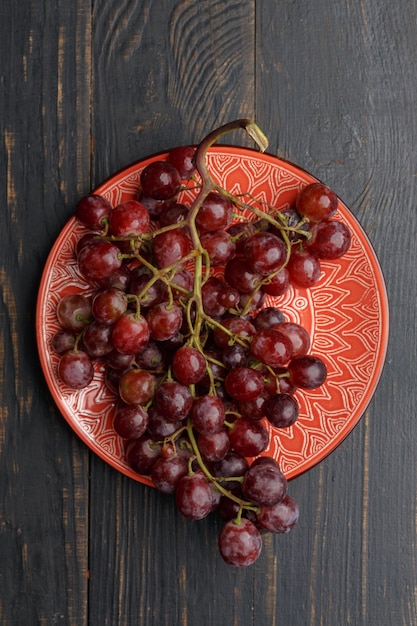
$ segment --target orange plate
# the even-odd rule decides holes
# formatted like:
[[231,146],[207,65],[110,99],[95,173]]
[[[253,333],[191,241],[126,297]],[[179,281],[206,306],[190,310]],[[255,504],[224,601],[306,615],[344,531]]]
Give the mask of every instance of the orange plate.
[[[300,403],[300,416],[291,428],[278,430],[268,425],[271,442],[265,454],[277,460],[288,479],[296,477],[322,460],[338,446],[361,418],[374,393],[382,371],[388,342],[389,316],[386,290],[379,262],[363,229],[347,207],[340,200],[336,217],[347,224],[352,232],[352,244],[345,256],[339,260],[322,262],[322,275],[319,283],[309,290],[292,288],[281,298],[269,298],[267,304],[278,306],[290,321],[301,323],[310,333],[312,340],[311,352],[323,358],[328,368],[328,380],[319,390],[296,392]],[[135,473],[125,463],[123,443],[112,428],[114,397],[104,385],[102,368],[97,363],[93,381],[88,388],[73,392],[60,382],[57,376],[58,358],[51,346],[51,340],[59,329],[55,311],[60,298],[67,293],[92,291],[78,271],[74,252],[75,244],[85,230],[73,217],[63,228],[48,257],[41,281],[37,306],[37,336],[39,355],[48,386],[59,409],[72,428],[92,451],[117,470],[137,481],[151,485],[149,478]],[[220,184],[234,194],[249,192],[260,201],[283,209],[290,206],[300,188],[318,179],[296,166],[269,154],[262,154],[253,150],[226,146],[216,146],[210,149],[207,159],[210,172]],[[149,157],[127,167],[95,189],[114,205],[136,196],[141,170],[152,161],[166,158],[165,153]],[[188,202],[194,198],[195,192],[186,191],[181,200]]]

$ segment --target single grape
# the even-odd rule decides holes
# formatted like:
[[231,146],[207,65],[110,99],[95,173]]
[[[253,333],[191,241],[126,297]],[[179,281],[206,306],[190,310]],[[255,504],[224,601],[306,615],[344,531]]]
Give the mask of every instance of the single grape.
[[113,428],[120,437],[127,440],[137,439],[145,433],[149,420],[147,412],[142,407],[120,403],[115,412],[113,420]]
[[191,177],[196,172],[196,168],[194,162],[195,148],[192,146],[178,146],[170,150],[168,156],[168,162],[176,168],[183,180]]
[[109,277],[102,282],[103,286],[110,288],[114,288],[127,293],[129,292],[131,270],[126,264],[122,264],[119,268],[114,271]]
[[195,348],[187,346],[183,346],[176,351],[172,361],[172,372],[175,378],[181,383],[185,385],[190,385],[198,383],[203,377],[206,372],[206,360],[203,354]]
[[[233,450],[229,449],[226,455],[219,461],[211,464],[211,470],[213,475],[218,479],[225,479],[218,482],[228,490],[232,491],[240,489],[241,483],[240,479],[245,473],[249,467],[248,461],[244,456]],[[234,478],[237,480],[230,480]]]
[[239,303],[239,307],[242,311],[244,310],[249,312],[259,310],[264,305],[266,298],[265,293],[260,289],[250,294],[246,293],[240,294]]
[[151,473],[153,465],[161,455],[161,444],[153,440],[149,435],[145,433],[141,437],[132,440],[128,442],[125,455],[127,464],[136,472],[140,474],[147,475]]
[[187,475],[188,467],[187,461],[178,455],[167,458],[161,457],[157,459],[151,470],[151,478],[157,490],[166,494],[174,494],[180,480]]
[[226,347],[222,352],[221,359],[228,371],[237,367],[243,367],[247,365],[248,361],[249,354],[249,350],[240,345],[235,343],[235,344]]
[[162,232],[155,237],[153,241],[153,253],[156,263],[161,269],[172,265],[182,260],[191,250],[191,242],[186,232],[180,229],[174,229],[176,230]]
[[242,491],[245,497],[250,501],[258,505],[266,506],[270,506],[282,500],[287,491],[287,481],[284,475],[280,470],[279,467],[272,464],[263,462],[263,463],[252,465],[245,474],[242,486]]
[[351,242],[351,232],[347,225],[341,222],[334,220],[328,220],[314,225],[311,230],[311,238],[307,243],[308,250],[321,259],[327,259],[332,260],[340,258],[346,253],[350,246]]
[[207,478],[203,474],[196,473],[182,477],[177,484],[176,493],[176,504],[178,509],[182,515],[189,519],[198,520],[207,516],[212,511],[212,496],[210,484]]
[[157,341],[163,341],[171,339],[177,334],[181,327],[183,320],[183,314],[182,309],[177,303],[161,302],[151,307],[147,312],[146,318],[150,333],[151,338]]
[[290,496],[287,493],[282,500],[275,504],[270,506],[261,506],[258,514],[257,512],[257,522],[260,528],[275,533],[287,533],[296,525],[299,519],[299,507],[297,502]]
[[154,161],[146,166],[141,173],[140,178],[140,183],[142,190],[145,195],[158,200],[165,200],[173,198],[177,195],[181,185],[181,178],[177,169],[170,163],[166,161]]
[[120,352],[124,354],[135,354],[141,350],[148,342],[150,335],[149,327],[146,319],[141,315],[131,312],[127,312],[119,318],[112,328],[112,339],[114,347]]
[[105,363],[106,367],[111,368],[121,373],[128,370],[133,365],[134,355],[124,354],[119,352],[114,348],[107,356],[106,354]]
[[193,397],[189,388],[175,381],[166,381],[160,384],[156,392],[156,403],[159,410],[169,421],[176,421],[185,419],[189,414],[192,408],[193,402]]
[[218,303],[226,309],[237,309],[240,303],[241,296],[237,290],[224,283],[221,280],[222,284],[221,287],[217,295]]
[[224,274],[225,281],[232,287],[241,293],[252,293],[261,281],[261,275],[253,269],[245,258],[241,257],[235,256],[226,263]]
[[309,184],[300,191],[296,199],[296,208],[299,214],[307,217],[312,222],[320,222],[329,218],[336,212],[338,205],[338,199],[336,193],[321,182],[317,182]]
[[112,211],[109,216],[109,233],[116,237],[124,237],[141,235],[149,230],[150,222],[150,218],[149,213],[143,204],[136,200],[128,200],[117,205]]
[[269,366],[276,367],[282,366],[288,362],[292,354],[292,345],[290,339],[284,334],[272,328],[268,328],[259,331],[253,336],[251,346],[251,352],[255,358]]
[[82,389],[88,386],[92,380],[94,375],[94,370],[92,362],[89,356],[86,352],[79,350],[71,350],[61,355],[58,365],[58,376],[66,385],[72,389]]
[[166,366],[166,355],[161,348],[160,344],[154,340],[150,339],[146,346],[139,351],[135,356],[135,361],[140,368],[158,372],[163,371]]
[[265,451],[269,442],[269,437],[268,432],[262,422],[250,419],[251,418],[242,417],[236,421],[230,430],[229,435],[231,446],[234,451],[246,457],[253,457],[258,455]]
[[226,310],[225,306],[220,301],[220,296],[223,290],[223,281],[215,276],[211,276],[202,286],[201,290],[202,296],[202,304],[204,312],[211,317],[220,317],[225,314]]
[[207,252],[210,258],[210,262],[211,266],[217,266],[225,263],[234,255],[236,247],[230,234],[226,231],[222,230],[208,232],[203,234],[200,239],[202,245]]
[[82,343],[84,350],[94,359],[108,355],[113,349],[112,328],[109,324],[105,324],[94,320],[83,332]]
[[256,329],[250,321],[239,317],[229,317],[221,321],[221,327],[216,327],[213,334],[215,345],[222,349],[234,344],[237,339],[245,341],[252,337],[256,333]]
[[283,241],[275,235],[269,232],[265,232],[261,231],[254,234],[246,240],[244,250],[245,256],[253,270],[263,276],[266,276],[281,269],[286,259],[287,252],[286,247]]
[[93,298],[91,307],[92,313],[96,321],[107,324],[112,324],[118,320],[127,310],[128,304],[128,300],[126,294],[122,291],[113,287],[107,287],[99,290]]
[[69,330],[63,330],[57,332],[52,339],[52,346],[55,352],[60,355],[65,352],[73,350],[75,345],[76,337],[75,333]]
[[292,357],[307,353],[309,351],[311,342],[310,336],[306,329],[298,323],[292,322],[281,322],[283,323],[274,324],[272,328],[287,336],[291,343],[292,348],[291,353]]
[[87,297],[81,294],[69,294],[64,296],[59,300],[56,311],[59,324],[63,329],[75,332],[78,332],[84,329],[91,322],[92,318],[91,302]]
[[278,272],[272,275],[267,281],[263,283],[261,288],[263,292],[267,294],[275,297],[280,296],[284,294],[289,290],[290,286],[290,279],[288,269],[285,267]]
[[262,550],[262,538],[259,531],[253,523],[246,518],[241,518],[239,521],[235,520],[230,520],[225,523],[219,535],[218,544],[220,553],[223,559],[227,564],[238,567],[244,567],[253,564],[258,558]]
[[156,377],[151,373],[149,371],[134,367],[123,373],[119,381],[119,393],[120,397],[126,404],[141,405],[146,404],[153,399],[155,392],[157,381]]
[[320,280],[321,270],[319,259],[306,250],[299,251],[294,250],[290,257],[287,267],[289,274],[290,281],[299,287],[308,288],[313,286]]
[[112,210],[111,204],[103,196],[92,193],[80,199],[75,210],[75,214],[78,220],[84,225],[92,230],[102,230],[104,227],[107,219]]
[[163,227],[183,222],[187,217],[189,212],[189,208],[183,204],[175,203],[170,206],[163,211],[159,218],[160,227]]
[[327,369],[323,360],[316,356],[310,355],[299,355],[290,361],[288,368],[291,383],[298,387],[306,389],[315,389],[320,386],[325,382],[327,375]]
[[281,310],[277,307],[273,306],[268,306],[270,307],[266,307],[257,313],[252,322],[254,326],[257,331],[270,328],[275,324],[281,323],[285,321],[285,317]]
[[206,434],[211,434],[220,431],[223,427],[225,419],[225,411],[223,402],[216,395],[204,395],[195,399],[192,406],[191,415],[192,424],[199,433]]
[[83,276],[88,280],[93,282],[97,281],[99,282],[109,278],[115,272],[119,269],[122,264],[122,260],[120,256],[120,249],[115,245],[107,241],[92,242],[81,250],[77,258],[78,262],[78,267]]
[[233,208],[232,202],[217,192],[210,192],[203,201],[198,212],[196,219],[196,223],[197,227],[201,233],[223,230],[227,228],[232,220]]
[[264,381],[262,375],[253,368],[244,366],[246,367],[238,367],[230,371],[225,378],[225,386],[228,393],[232,398],[238,401],[243,401],[252,400],[262,393],[264,386]]
[[264,414],[270,423],[277,428],[286,428],[294,424],[298,417],[299,413],[299,406],[297,400],[292,395],[281,393],[276,395],[269,397],[265,403],[264,408]]
[[160,412],[156,406],[151,406],[148,411],[149,423],[148,421],[147,432],[155,441],[163,440],[163,439],[172,435],[182,426],[181,420],[173,421],[168,419]]
[[170,285],[174,299],[177,299],[185,295],[189,295],[192,293],[194,286],[194,278],[190,271],[183,267],[181,267],[175,271],[170,280]]
[[[305,242],[310,229],[310,224],[308,220],[297,211],[294,207],[291,207],[280,211],[280,216],[284,218],[285,224],[289,230],[286,230],[286,234],[291,244],[299,242]],[[274,233],[282,237],[282,231],[273,229]]]
[[225,457],[230,448],[230,442],[227,430],[224,426],[221,430],[207,434],[199,433],[197,437],[197,443],[200,453],[205,461],[213,462],[217,462]]

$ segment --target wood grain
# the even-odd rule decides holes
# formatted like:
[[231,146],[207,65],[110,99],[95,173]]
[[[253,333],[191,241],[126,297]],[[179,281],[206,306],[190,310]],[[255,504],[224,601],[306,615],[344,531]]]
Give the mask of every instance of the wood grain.
[[[239,626],[417,626],[416,501],[417,493],[415,408],[417,219],[416,5],[405,0],[389,3],[333,1],[309,3],[273,1],[146,0],[44,3],[39,0],[4,1],[0,9],[0,192],[1,196],[0,295],[0,626],[64,625],[73,626],[209,626],[220,624]],[[287,536],[266,536],[264,553],[254,567],[239,571],[225,565],[219,557],[216,544],[221,522],[215,515],[194,524],[180,517],[172,499],[122,476],[88,451],[59,415],[40,372],[35,339],[35,311],[38,286],[49,249],[73,210],[77,199],[115,171],[142,156],[180,144],[195,143],[214,126],[242,116],[255,117],[270,139],[269,151],[293,160],[332,186],[358,217],[379,256],[390,296],[391,338],[385,368],[376,395],[356,428],[329,458],[290,484],[291,494],[300,502],[301,523]],[[227,140],[252,145],[239,133]]]
[[76,2],[72,10],[63,8],[53,11],[47,6],[9,3],[2,7],[1,31],[1,123],[2,145],[0,164],[2,187],[1,310],[1,354],[4,365],[1,370],[0,469],[0,552],[2,561],[0,579],[0,624],[17,624],[86,623],[87,616],[88,520],[88,454],[65,426],[50,398],[39,369],[35,339],[35,309],[37,289],[44,260],[53,239],[72,210],[71,205],[77,196],[89,187],[89,119],[80,114],[82,108],[88,112],[90,98],[89,65],[90,17],[82,3]]

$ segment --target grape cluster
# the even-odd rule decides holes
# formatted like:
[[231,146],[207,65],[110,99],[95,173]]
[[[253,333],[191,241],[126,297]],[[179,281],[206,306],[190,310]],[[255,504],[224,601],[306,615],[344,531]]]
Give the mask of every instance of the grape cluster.
[[[234,123],[210,134],[198,147],[176,147],[163,159],[153,161],[142,170],[137,197],[113,207],[103,196],[92,193],[80,200],[74,213],[87,232],[77,241],[76,254],[79,271],[91,287],[88,296],[81,293],[66,295],[59,301],[56,312],[61,329],[53,338],[53,346],[59,357],[58,376],[71,389],[83,389],[93,380],[95,360],[101,362],[105,383],[114,395],[114,430],[125,443],[126,463],[136,472],[150,477],[158,491],[174,495],[180,513],[191,520],[202,519],[216,508],[224,522],[219,538],[219,549],[224,561],[237,567],[252,564],[261,553],[263,532],[286,533],[298,522],[299,510],[296,502],[287,492],[287,481],[276,461],[262,454],[269,445],[268,422],[277,429],[290,427],[299,417],[297,393],[323,385],[327,372],[324,361],[310,352],[310,335],[301,325],[289,321],[278,307],[265,304],[266,295],[282,296],[292,284],[308,288],[320,279],[320,259],[338,259],[350,245],[350,230],[334,217],[338,203],[336,195],[322,183],[308,184],[300,191],[292,208],[283,210],[235,197],[212,180],[204,161],[208,149],[222,134],[238,126]],[[182,189],[195,187],[195,199],[190,207],[180,202]],[[250,219],[241,217],[249,211]]]

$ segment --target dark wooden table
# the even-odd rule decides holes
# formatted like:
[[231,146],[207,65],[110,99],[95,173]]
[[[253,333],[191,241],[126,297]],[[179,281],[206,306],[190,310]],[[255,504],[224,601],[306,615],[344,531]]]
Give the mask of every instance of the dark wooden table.
[[[2,626],[66,625],[313,626],[416,626],[417,618],[416,488],[417,484],[416,357],[417,247],[416,243],[417,107],[417,6],[415,2],[327,2],[167,0],[42,2],[38,0],[3,0],[0,12],[0,78],[1,282],[0,549],[0,622]],[[220,522],[213,516],[192,524],[177,514],[173,500],[120,474],[91,453],[62,418],[52,399],[40,369],[35,338],[35,306],[42,269],[51,246],[82,195],[118,169],[143,156],[182,143],[194,143],[214,127],[241,116],[255,118],[270,140],[269,151],[295,161],[329,184],[352,209],[372,241],[384,271],[390,299],[391,337],[384,373],[371,405],[354,431],[328,459],[291,483],[291,492],[301,504],[301,522],[288,537],[267,537],[263,554],[254,566],[242,570],[228,567],[218,558],[216,542]]]

